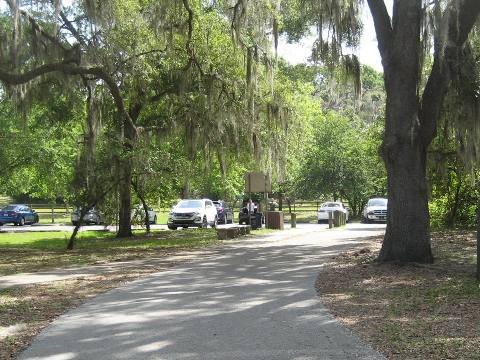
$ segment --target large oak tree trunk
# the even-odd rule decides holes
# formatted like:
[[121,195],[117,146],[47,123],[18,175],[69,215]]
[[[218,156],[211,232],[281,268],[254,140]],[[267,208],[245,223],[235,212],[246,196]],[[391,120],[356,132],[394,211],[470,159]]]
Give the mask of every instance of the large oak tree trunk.
[[426,149],[418,139],[412,143],[408,141],[401,144],[397,144],[393,154],[388,155],[385,160],[388,176],[388,196],[389,202],[387,218],[387,230],[379,257],[379,261],[391,261],[431,263],[433,259],[430,244],[430,228],[428,206],[428,195],[426,183]]
[[388,209],[387,218],[387,230],[378,260],[383,261],[415,262],[428,263],[433,261],[430,242],[430,230],[428,206],[428,191],[426,183],[426,152],[431,139],[425,139],[422,132],[422,121],[419,114],[419,100],[416,88],[418,74],[415,69],[418,62],[418,55],[412,50],[409,56],[403,54],[403,63],[392,62],[385,72],[385,83],[387,95],[385,133],[382,148],[382,153],[387,172]]

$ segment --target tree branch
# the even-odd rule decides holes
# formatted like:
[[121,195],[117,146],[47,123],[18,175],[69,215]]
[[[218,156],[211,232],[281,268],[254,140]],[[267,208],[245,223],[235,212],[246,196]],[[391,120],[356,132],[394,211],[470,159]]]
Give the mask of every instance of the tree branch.
[[86,43],[84,39],[80,33],[75,28],[72,23],[67,17],[62,10],[61,10],[59,14],[64,23],[66,27],[75,38],[81,45],[86,45]]
[[392,44],[393,31],[392,28],[391,20],[384,2],[384,0],[367,0],[373,18],[380,54],[385,67],[388,62],[388,58]]
[[136,132],[136,127],[126,109],[119,89],[115,81],[102,67],[92,66],[81,66],[70,63],[59,62],[42,65],[22,74],[16,74],[10,73],[1,68],[0,69],[0,81],[1,81],[8,85],[18,85],[26,83],[38,77],[54,72],[60,72],[69,75],[92,75],[99,79],[103,80],[108,86],[117,108],[120,114],[126,119],[132,130]]
[[447,39],[443,40],[440,35],[435,38],[435,50],[433,67],[422,96],[420,114],[422,137],[425,145],[428,145],[436,135],[438,118],[439,118],[442,104],[450,82],[452,73],[454,72],[462,49],[476,21],[480,14],[480,1],[476,0],[462,0],[456,7],[453,3],[443,14],[442,22],[446,28]]

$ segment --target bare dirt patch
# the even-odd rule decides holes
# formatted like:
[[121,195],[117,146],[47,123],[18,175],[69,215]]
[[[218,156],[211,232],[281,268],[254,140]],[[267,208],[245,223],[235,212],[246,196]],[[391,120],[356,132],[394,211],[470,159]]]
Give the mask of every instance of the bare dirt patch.
[[417,265],[379,264],[374,261],[380,248],[382,237],[370,238],[365,245],[332,258],[330,263],[319,275],[316,286],[322,300],[338,320],[354,331],[368,343],[391,359],[480,359],[480,286],[475,280],[475,234],[471,232],[457,231],[433,233],[432,244],[436,261],[433,265]]

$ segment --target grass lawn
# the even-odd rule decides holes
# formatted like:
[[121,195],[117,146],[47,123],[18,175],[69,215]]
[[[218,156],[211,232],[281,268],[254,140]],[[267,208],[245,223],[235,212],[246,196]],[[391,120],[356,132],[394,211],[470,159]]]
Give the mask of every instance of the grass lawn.
[[436,262],[430,265],[417,265],[379,264],[374,261],[381,246],[381,238],[371,238],[366,245],[331,259],[331,264],[318,275],[317,289],[323,302],[338,319],[390,359],[480,359],[480,284],[475,281],[476,251],[475,233],[463,231],[449,231],[432,233],[432,245]]
[[210,229],[206,230],[192,230],[185,231],[152,231],[151,235],[146,235],[144,231],[134,231],[135,237],[130,239],[116,239],[114,233],[102,231],[90,231],[80,232],[77,241],[75,250],[67,252],[66,247],[70,234],[66,232],[12,233],[0,233],[0,275],[4,275],[22,272],[29,272],[80,264],[93,264],[93,263],[134,259],[150,255],[162,254],[175,249],[180,249],[206,246],[217,242],[215,231]]
[[[300,212],[296,212],[296,219],[297,223],[317,223],[317,212],[315,211],[302,211]],[[286,212],[284,212],[284,217],[285,221],[290,222],[290,213]]]

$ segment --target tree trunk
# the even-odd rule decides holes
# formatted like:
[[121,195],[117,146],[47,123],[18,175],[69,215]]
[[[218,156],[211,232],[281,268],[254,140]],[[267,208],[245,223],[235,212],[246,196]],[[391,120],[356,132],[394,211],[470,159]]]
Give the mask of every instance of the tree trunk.
[[130,187],[132,176],[132,171],[131,164],[129,159],[124,159],[121,163],[121,178],[119,182],[119,226],[117,234],[117,238],[132,237],[133,235],[131,225],[131,187]]
[[394,156],[387,157],[385,161],[388,175],[388,201],[387,228],[379,259],[383,262],[389,261],[410,262],[431,263],[433,259],[430,243],[430,230],[426,176],[426,148],[417,140],[413,144],[408,141],[398,145]]
[[76,237],[78,233],[79,229],[83,224],[84,217],[91,208],[92,207],[82,207],[81,211],[80,212],[80,216],[76,225],[75,226],[74,230],[71,235],[71,236],[67,245],[67,250],[73,250],[75,246],[76,242]]
[[478,199],[477,206],[476,222],[477,222],[476,226],[477,234],[477,250],[477,256],[476,263],[477,261],[476,278],[479,283],[480,281],[480,199]]
[[119,182],[119,228],[116,236],[120,238],[133,236],[131,225],[131,194],[132,172],[133,164],[132,153],[137,141],[137,135],[135,125],[143,106],[142,101],[142,92],[137,96],[137,101],[131,104],[128,113],[128,118],[124,117],[123,128],[123,133],[124,141],[123,145],[124,149],[124,154],[120,162],[120,172],[122,176]]
[[[119,226],[117,234],[117,237],[121,238],[133,236],[131,225],[131,189],[133,160],[132,159],[132,153],[136,138],[135,130],[125,120],[124,125],[124,154],[119,163],[121,177],[119,183]],[[136,117],[134,117],[135,121]]]

